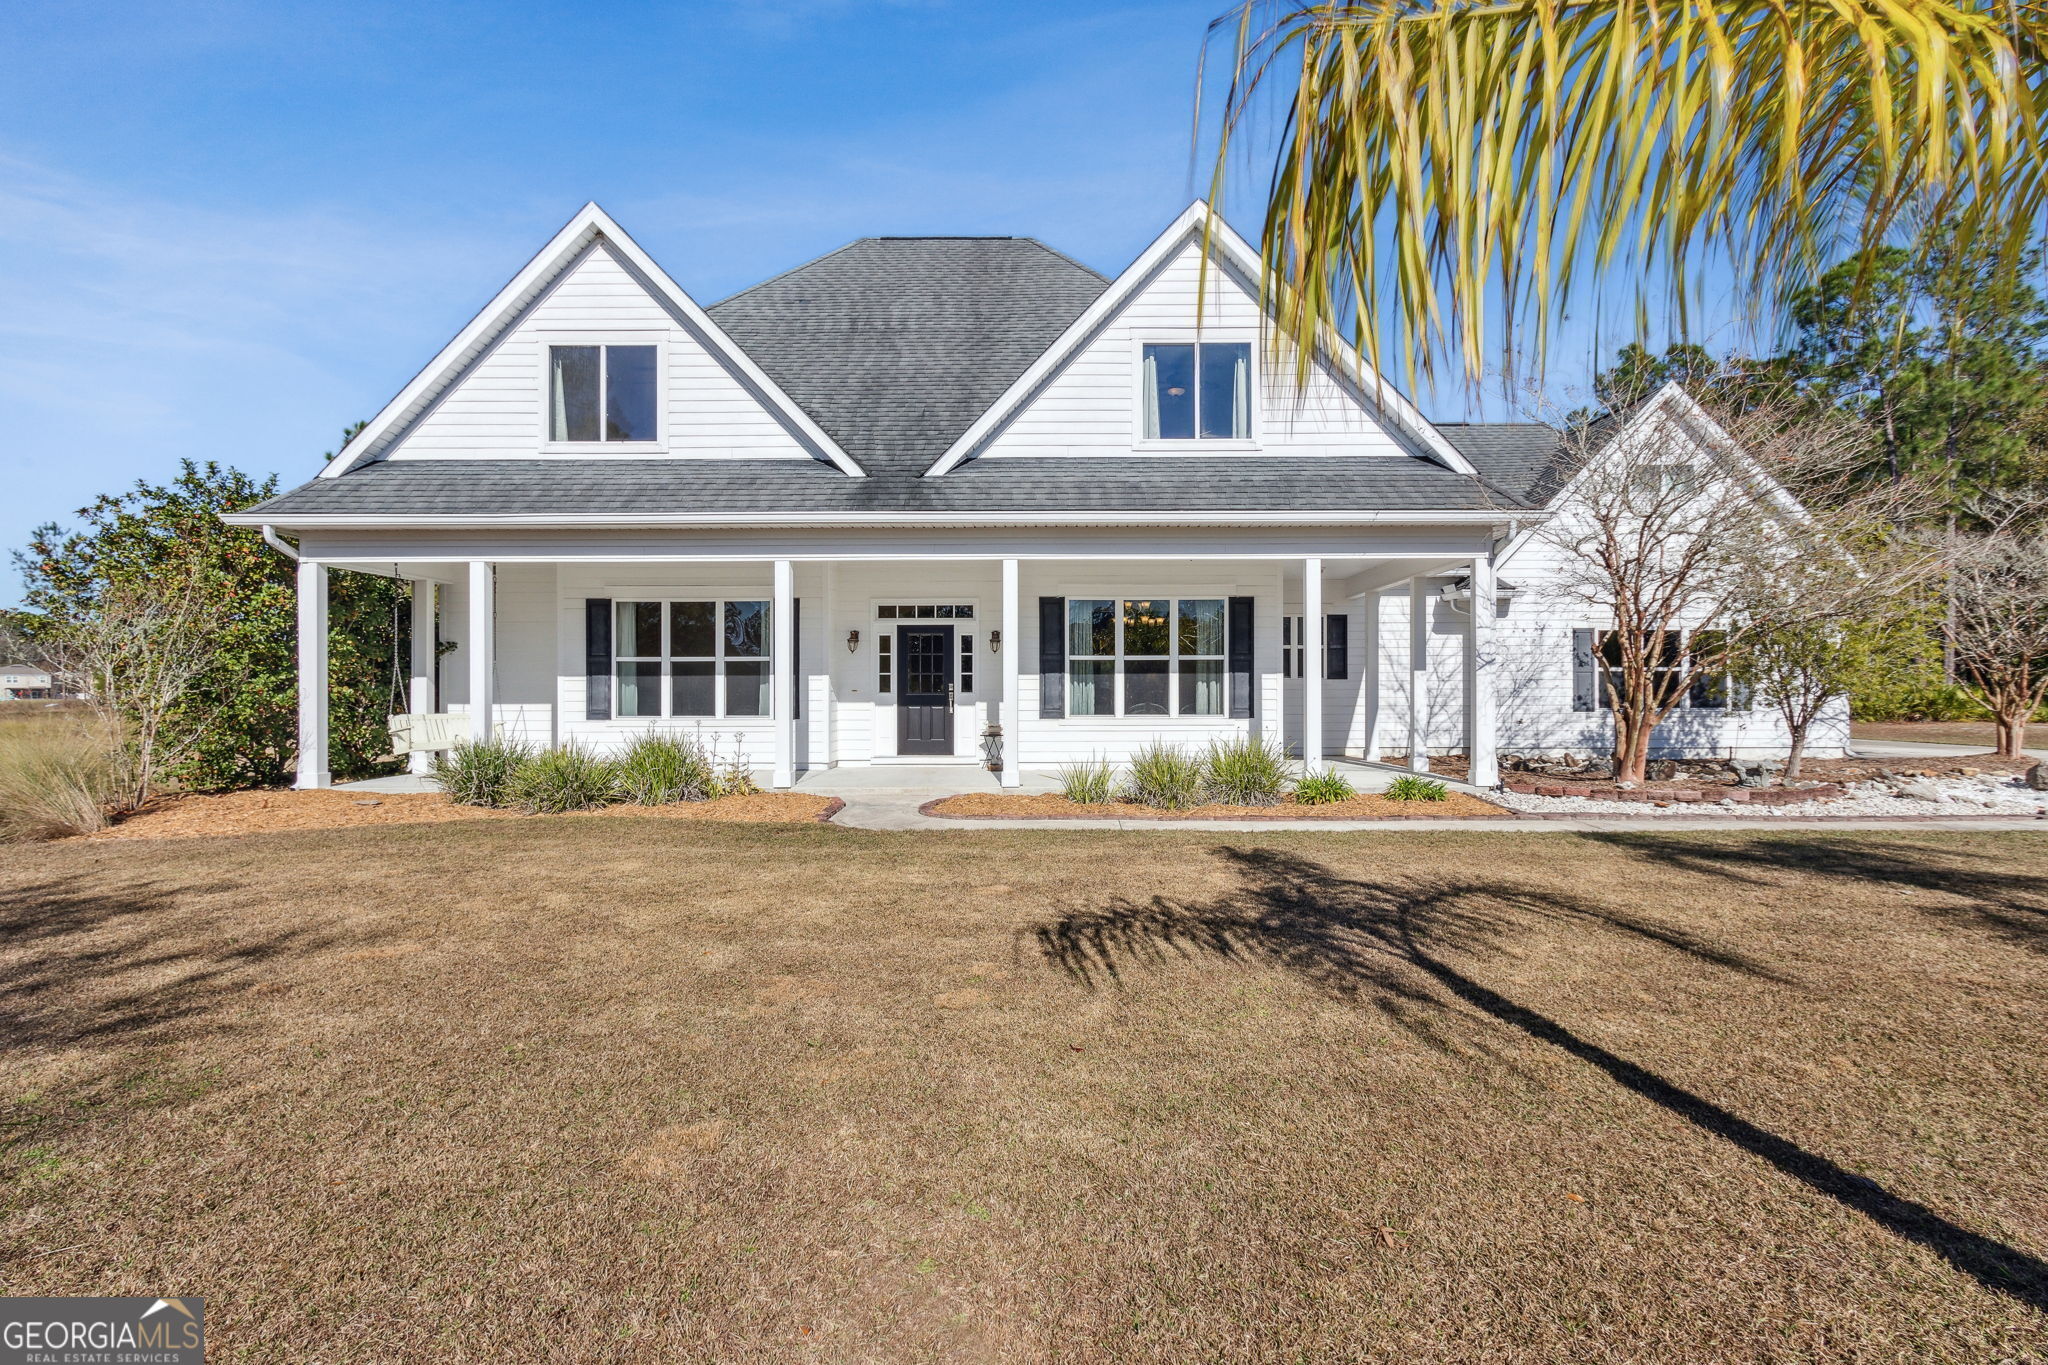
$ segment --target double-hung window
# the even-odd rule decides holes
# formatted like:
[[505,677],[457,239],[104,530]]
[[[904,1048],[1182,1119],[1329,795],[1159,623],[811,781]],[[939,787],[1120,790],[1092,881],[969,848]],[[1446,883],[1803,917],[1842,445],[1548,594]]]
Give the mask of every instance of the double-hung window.
[[552,442],[652,443],[658,439],[657,404],[657,347],[653,345],[553,345],[548,348],[548,439]]
[[1068,600],[1069,716],[1154,715],[1208,716],[1224,714],[1225,646],[1225,601],[1221,599],[1072,599]]
[[770,713],[769,604],[764,600],[619,601],[615,603],[615,664],[618,717],[746,717]]
[[1152,441],[1251,439],[1252,390],[1251,347],[1249,342],[1147,343],[1142,350],[1141,405],[1144,439]]

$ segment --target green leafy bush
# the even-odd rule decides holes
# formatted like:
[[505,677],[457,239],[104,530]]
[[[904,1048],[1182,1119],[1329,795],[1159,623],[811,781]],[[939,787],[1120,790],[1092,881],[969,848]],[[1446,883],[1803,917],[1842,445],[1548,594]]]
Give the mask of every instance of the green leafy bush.
[[1287,791],[1289,776],[1285,754],[1277,744],[1261,736],[1247,735],[1235,739],[1212,742],[1203,759],[1203,794],[1207,800],[1234,805],[1260,807],[1278,804]]
[[1294,786],[1294,796],[1297,803],[1305,805],[1335,804],[1350,799],[1357,794],[1353,785],[1344,775],[1330,770],[1304,776]]
[[1179,810],[1191,808],[1200,802],[1204,779],[1204,765],[1201,757],[1180,746],[1154,741],[1141,748],[1131,759],[1125,794],[1133,801],[1159,809]]
[[510,805],[508,790],[515,772],[534,755],[532,749],[520,741],[504,739],[458,744],[438,761],[434,775],[451,801],[457,804],[491,807]]
[[620,796],[625,800],[642,806],[706,800],[716,793],[719,780],[713,756],[699,737],[650,733],[635,737],[612,764]]
[[1117,791],[1113,765],[1105,758],[1098,758],[1064,764],[1056,771],[1062,794],[1067,800],[1082,804],[1102,804],[1112,801]]
[[120,784],[120,767],[115,749],[85,727],[41,718],[0,726],[0,839],[35,839],[93,832],[108,825],[107,809]]
[[1443,801],[1448,797],[1449,789],[1443,782],[1414,775],[1405,775],[1395,779],[1388,787],[1384,794],[1389,800],[1404,801]]
[[619,799],[619,782],[613,761],[571,744],[543,750],[517,765],[505,787],[505,797],[508,803],[533,814],[559,814],[587,810],[614,803]]

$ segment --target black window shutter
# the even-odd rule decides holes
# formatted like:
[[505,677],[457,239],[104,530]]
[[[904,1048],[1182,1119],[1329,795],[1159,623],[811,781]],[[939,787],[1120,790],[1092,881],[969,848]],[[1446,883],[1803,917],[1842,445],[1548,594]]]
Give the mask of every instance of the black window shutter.
[[1595,651],[1595,631],[1590,629],[1574,629],[1573,634],[1572,661],[1573,665],[1573,690],[1572,709],[1577,712],[1589,712],[1602,709],[1601,689]]
[[1240,719],[1253,716],[1253,597],[1246,596],[1228,598],[1226,647],[1229,679],[1230,717]]
[[1040,718],[1061,718],[1065,717],[1066,643],[1066,598],[1046,596],[1039,599],[1040,687]]
[[1334,613],[1326,616],[1325,644],[1326,660],[1326,678],[1334,680],[1348,679],[1348,614]]
[[586,718],[594,720],[610,719],[612,714],[613,605],[611,599],[586,598]]
[[806,689],[802,668],[801,637],[801,598],[792,598],[792,649],[790,685],[792,690],[792,719],[802,719],[802,699]]

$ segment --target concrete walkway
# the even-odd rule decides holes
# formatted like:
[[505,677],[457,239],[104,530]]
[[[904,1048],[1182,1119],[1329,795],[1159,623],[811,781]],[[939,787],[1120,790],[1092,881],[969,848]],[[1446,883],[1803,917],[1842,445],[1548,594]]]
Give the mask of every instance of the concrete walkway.
[[[1897,757],[1942,758],[1989,754],[1990,750],[1983,746],[1946,744],[1917,741],[1905,741],[1858,739],[1851,742],[1849,749],[1854,756],[1863,758]],[[2048,750],[2030,748],[2022,751],[2028,756],[2048,761]]]

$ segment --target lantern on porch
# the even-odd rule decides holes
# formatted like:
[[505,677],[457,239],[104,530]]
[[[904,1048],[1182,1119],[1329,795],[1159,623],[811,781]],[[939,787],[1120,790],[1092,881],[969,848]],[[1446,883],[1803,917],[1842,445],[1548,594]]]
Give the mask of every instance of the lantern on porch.
[[1000,772],[1003,768],[1003,731],[1001,725],[992,723],[986,726],[980,733],[983,760],[985,769],[994,772]]

